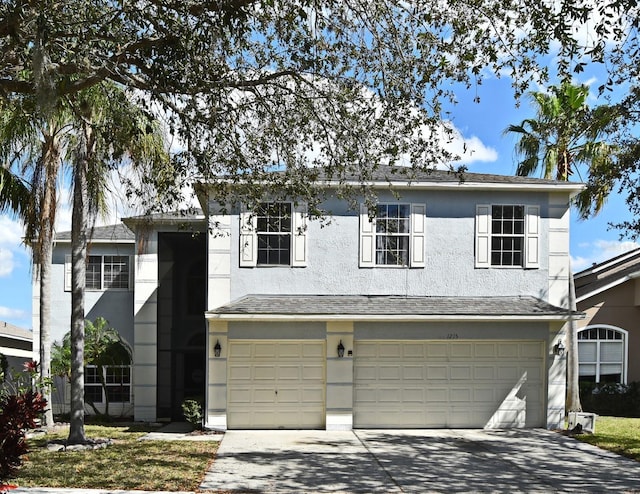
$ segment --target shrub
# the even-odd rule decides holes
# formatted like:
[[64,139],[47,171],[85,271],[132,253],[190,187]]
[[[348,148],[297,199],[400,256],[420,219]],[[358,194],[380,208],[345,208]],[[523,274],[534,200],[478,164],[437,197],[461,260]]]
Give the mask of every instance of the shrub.
[[182,404],[182,408],[183,414],[186,420],[197,430],[201,430],[203,427],[203,407],[202,403],[198,400],[192,399],[186,399]]
[[6,366],[2,365],[0,377],[0,480],[4,480],[14,475],[17,469],[22,463],[21,456],[28,452],[25,435],[26,429],[35,427],[37,418],[45,410],[47,403],[42,394],[33,390],[32,381],[44,385],[38,377],[38,365],[34,362],[25,362],[25,374],[17,374],[9,381],[6,374]]
[[640,417],[640,382],[634,382],[627,385],[616,383],[605,383],[601,384],[591,383],[580,383],[580,399],[584,410],[602,415],[625,417]]

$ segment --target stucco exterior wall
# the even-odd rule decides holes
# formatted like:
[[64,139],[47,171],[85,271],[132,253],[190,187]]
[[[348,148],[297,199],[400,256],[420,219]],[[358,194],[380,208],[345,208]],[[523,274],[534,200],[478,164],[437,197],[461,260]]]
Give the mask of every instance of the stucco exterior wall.
[[[85,319],[94,320],[100,316],[104,317],[120,334],[129,344],[133,346],[133,290],[106,290],[102,291],[86,290],[85,295]],[[65,275],[64,270],[65,256],[71,254],[71,247],[69,243],[60,243],[55,246],[51,271],[51,341],[60,342],[64,336],[70,329],[71,307],[71,291],[64,291],[65,283]],[[93,244],[90,249],[89,255],[123,255],[132,256],[134,252],[133,244]],[[33,323],[34,333],[34,353],[40,350],[35,348],[39,341],[39,314],[35,314]],[[39,290],[36,280],[34,288],[34,313],[39,303]]]
[[[568,209],[566,196],[550,199],[548,194],[503,192],[499,194],[489,191],[402,191],[401,202],[426,203],[426,268],[378,267],[361,269],[358,264],[359,240],[359,212],[349,210],[345,202],[329,201],[325,206],[332,214],[330,223],[324,226],[317,220],[307,222],[308,256],[306,268],[296,268],[276,266],[249,268],[239,266],[239,210],[230,216],[224,232],[229,250],[227,282],[221,285],[209,279],[210,309],[248,294],[389,294],[419,296],[504,296],[524,295],[533,296],[557,305],[565,305],[568,274]],[[475,216],[477,204],[517,204],[536,205],[540,207],[540,265],[538,269],[500,268],[475,269]],[[216,260],[210,259],[210,266],[214,263],[227,265],[227,261],[220,258],[223,253],[217,250]],[[380,202],[396,202],[391,193],[381,193]],[[220,242],[218,236],[211,243]]]

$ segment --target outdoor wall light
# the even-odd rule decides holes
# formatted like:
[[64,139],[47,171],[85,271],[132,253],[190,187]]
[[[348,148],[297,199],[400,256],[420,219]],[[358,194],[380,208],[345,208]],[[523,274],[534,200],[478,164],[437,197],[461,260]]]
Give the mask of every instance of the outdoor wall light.
[[553,350],[554,355],[561,357],[564,356],[566,350],[561,340],[556,345],[554,345]]
[[343,358],[344,356],[345,347],[344,346],[342,342],[342,340],[340,340],[339,344],[337,347],[337,353],[339,358]]
[[214,356],[216,357],[220,357],[221,353],[221,346],[219,340],[217,340],[215,345],[214,348]]

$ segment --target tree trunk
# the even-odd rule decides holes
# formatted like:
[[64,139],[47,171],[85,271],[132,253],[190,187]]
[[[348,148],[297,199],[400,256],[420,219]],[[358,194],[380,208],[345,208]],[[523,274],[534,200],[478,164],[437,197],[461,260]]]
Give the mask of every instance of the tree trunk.
[[[51,308],[51,281],[50,276],[52,260],[52,244],[51,233],[48,233],[49,238],[43,238],[41,249],[39,269],[40,297],[39,301],[40,311],[40,371],[42,378],[47,380],[51,378],[51,346],[50,342]],[[47,402],[47,406],[43,418],[45,427],[54,425],[51,395],[51,385],[45,385],[41,390],[43,396]]]
[[[44,141],[41,166],[44,170],[45,180],[43,190],[39,235],[35,257],[37,261],[40,286],[40,316],[39,320],[40,369],[41,376],[47,380],[51,378],[51,279],[50,275],[51,271],[53,246],[53,239],[56,211],[56,188],[60,159],[60,153],[59,142],[54,132],[44,136]],[[48,405],[44,415],[44,426],[50,426],[54,424],[51,397],[51,385],[44,385],[41,391]]]
[[[569,327],[567,335],[567,385],[566,408],[566,412],[577,412],[582,411],[579,392],[579,365],[578,352],[577,329],[576,321],[572,318],[569,322]],[[574,277],[570,266],[569,271],[569,300],[570,310],[574,312],[577,311]]]
[[71,324],[71,407],[70,428],[68,440],[68,444],[78,444],[87,442],[84,426],[84,300],[86,281],[86,273],[88,197],[87,175],[88,171],[88,158],[93,140],[92,128],[85,122],[81,128],[80,139],[74,164],[74,185],[72,219],[72,301]]

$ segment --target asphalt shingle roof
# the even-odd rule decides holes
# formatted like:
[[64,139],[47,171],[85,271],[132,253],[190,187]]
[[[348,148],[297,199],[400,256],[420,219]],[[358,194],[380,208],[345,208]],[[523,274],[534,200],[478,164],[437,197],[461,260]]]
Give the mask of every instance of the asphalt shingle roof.
[[208,312],[212,315],[273,315],[364,316],[503,316],[527,317],[536,316],[548,316],[565,318],[572,314],[569,310],[551,305],[534,297],[437,297],[354,295],[250,295]]
[[[463,182],[486,183],[517,184],[559,184],[568,185],[565,181],[508,175],[503,175],[465,172],[461,174],[446,170],[433,170],[429,171],[417,170],[405,167],[380,165],[372,174],[370,178],[375,181],[424,182]],[[345,177],[346,181],[358,181],[362,178],[354,174],[347,173]],[[320,171],[319,179],[323,180],[332,178]]]
[[[121,223],[112,225],[97,227],[95,227],[92,232],[91,239],[93,241],[99,240],[112,241],[135,241],[135,234],[125,225]],[[62,232],[56,233],[55,239],[58,241],[63,240],[71,240],[71,231]]]

